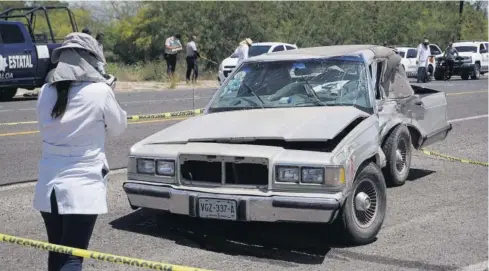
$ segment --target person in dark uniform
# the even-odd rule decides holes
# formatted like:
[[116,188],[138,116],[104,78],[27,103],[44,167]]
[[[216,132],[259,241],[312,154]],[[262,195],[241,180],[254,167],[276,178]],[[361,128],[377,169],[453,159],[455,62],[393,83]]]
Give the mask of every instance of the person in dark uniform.
[[456,53],[457,57],[459,56],[458,52],[454,47],[453,49],[453,44],[454,43],[450,42],[445,51],[444,56],[447,65],[446,66],[445,76],[445,80],[450,80],[453,73],[455,56]]
[[196,43],[197,37],[195,36],[191,36],[190,38],[190,42],[187,43],[186,48],[186,61],[187,63],[186,80],[188,84],[190,81],[190,77],[193,69],[193,72],[192,83],[196,83],[198,75],[198,69],[197,60],[200,56],[200,55],[197,49]]

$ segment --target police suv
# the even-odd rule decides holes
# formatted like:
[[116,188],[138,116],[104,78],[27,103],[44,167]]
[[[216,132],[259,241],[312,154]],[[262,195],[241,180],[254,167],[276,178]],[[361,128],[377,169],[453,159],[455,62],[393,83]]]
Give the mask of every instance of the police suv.
[[[48,7],[34,7],[12,8],[0,13],[0,100],[4,101],[12,99],[16,94],[19,88],[33,90],[42,86],[49,71],[56,66],[50,60],[50,55],[53,50],[61,45],[62,40],[56,41],[48,16],[48,11],[55,9],[65,9],[68,13],[73,32],[77,32],[77,26],[72,12],[66,7],[61,7],[52,6]],[[46,33],[35,33],[36,29],[30,18],[36,12],[40,12],[44,14],[48,25],[50,36]],[[16,19],[25,19],[26,23],[14,20]]]

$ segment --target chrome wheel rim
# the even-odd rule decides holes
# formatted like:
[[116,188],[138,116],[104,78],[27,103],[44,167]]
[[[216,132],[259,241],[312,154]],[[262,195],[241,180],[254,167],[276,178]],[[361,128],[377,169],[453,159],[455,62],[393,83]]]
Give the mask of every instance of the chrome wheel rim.
[[403,138],[401,138],[398,143],[397,148],[395,152],[395,165],[397,172],[401,175],[405,174],[405,173],[407,169],[407,150],[408,146],[406,140]]
[[354,216],[354,220],[357,225],[361,228],[367,228],[371,226],[375,220],[378,212],[378,207],[379,197],[377,189],[373,181],[369,179],[365,179],[358,185],[354,192],[353,196],[354,196],[352,205]]

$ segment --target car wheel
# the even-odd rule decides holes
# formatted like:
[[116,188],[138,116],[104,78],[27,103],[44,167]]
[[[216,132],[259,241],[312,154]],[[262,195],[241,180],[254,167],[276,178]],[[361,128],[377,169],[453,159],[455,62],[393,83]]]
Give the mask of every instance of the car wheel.
[[386,195],[386,186],[384,178],[380,169],[375,163],[371,163],[360,169],[353,183],[352,191],[345,201],[342,207],[338,222],[341,227],[337,228],[342,230],[341,234],[348,243],[354,245],[360,245],[367,244],[374,241],[383,223],[386,211],[387,200]]
[[0,91],[0,101],[10,101],[15,96],[17,92],[17,88],[1,88]]
[[434,74],[434,76],[435,80],[440,81],[440,80],[444,80],[444,74],[438,70],[440,70],[440,68],[437,68],[437,69]]
[[468,73],[465,73],[461,75],[461,78],[464,80],[468,80],[470,76],[469,75]]
[[404,184],[408,176],[410,170],[412,150],[411,147],[411,137],[408,128],[404,125],[399,125],[392,131],[385,141],[382,148],[387,160],[386,166],[383,170],[387,185],[392,186],[400,186]]
[[476,63],[474,67],[473,75],[471,75],[471,79],[476,80],[480,78],[480,64],[478,63]]

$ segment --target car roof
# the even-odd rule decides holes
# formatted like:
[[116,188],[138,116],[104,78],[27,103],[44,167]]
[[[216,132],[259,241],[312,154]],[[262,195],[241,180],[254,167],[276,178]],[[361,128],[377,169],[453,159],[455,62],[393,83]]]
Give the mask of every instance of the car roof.
[[366,58],[373,58],[373,56],[382,57],[387,57],[395,51],[393,49],[377,45],[335,45],[331,46],[325,46],[317,47],[301,48],[294,50],[276,52],[264,54],[243,60],[246,62],[261,61],[290,60],[314,58],[319,58],[339,56],[363,54]]
[[294,47],[298,47],[297,46],[292,44],[280,42],[255,42],[251,45],[253,46],[258,45],[268,46],[285,45]]
[[410,49],[417,49],[414,47],[395,47],[396,50],[404,50],[402,51],[406,50],[406,51]]
[[486,43],[488,42],[480,41],[461,41],[457,42],[454,42],[453,45],[456,46],[454,45],[463,46],[478,46],[478,44],[482,43]]

